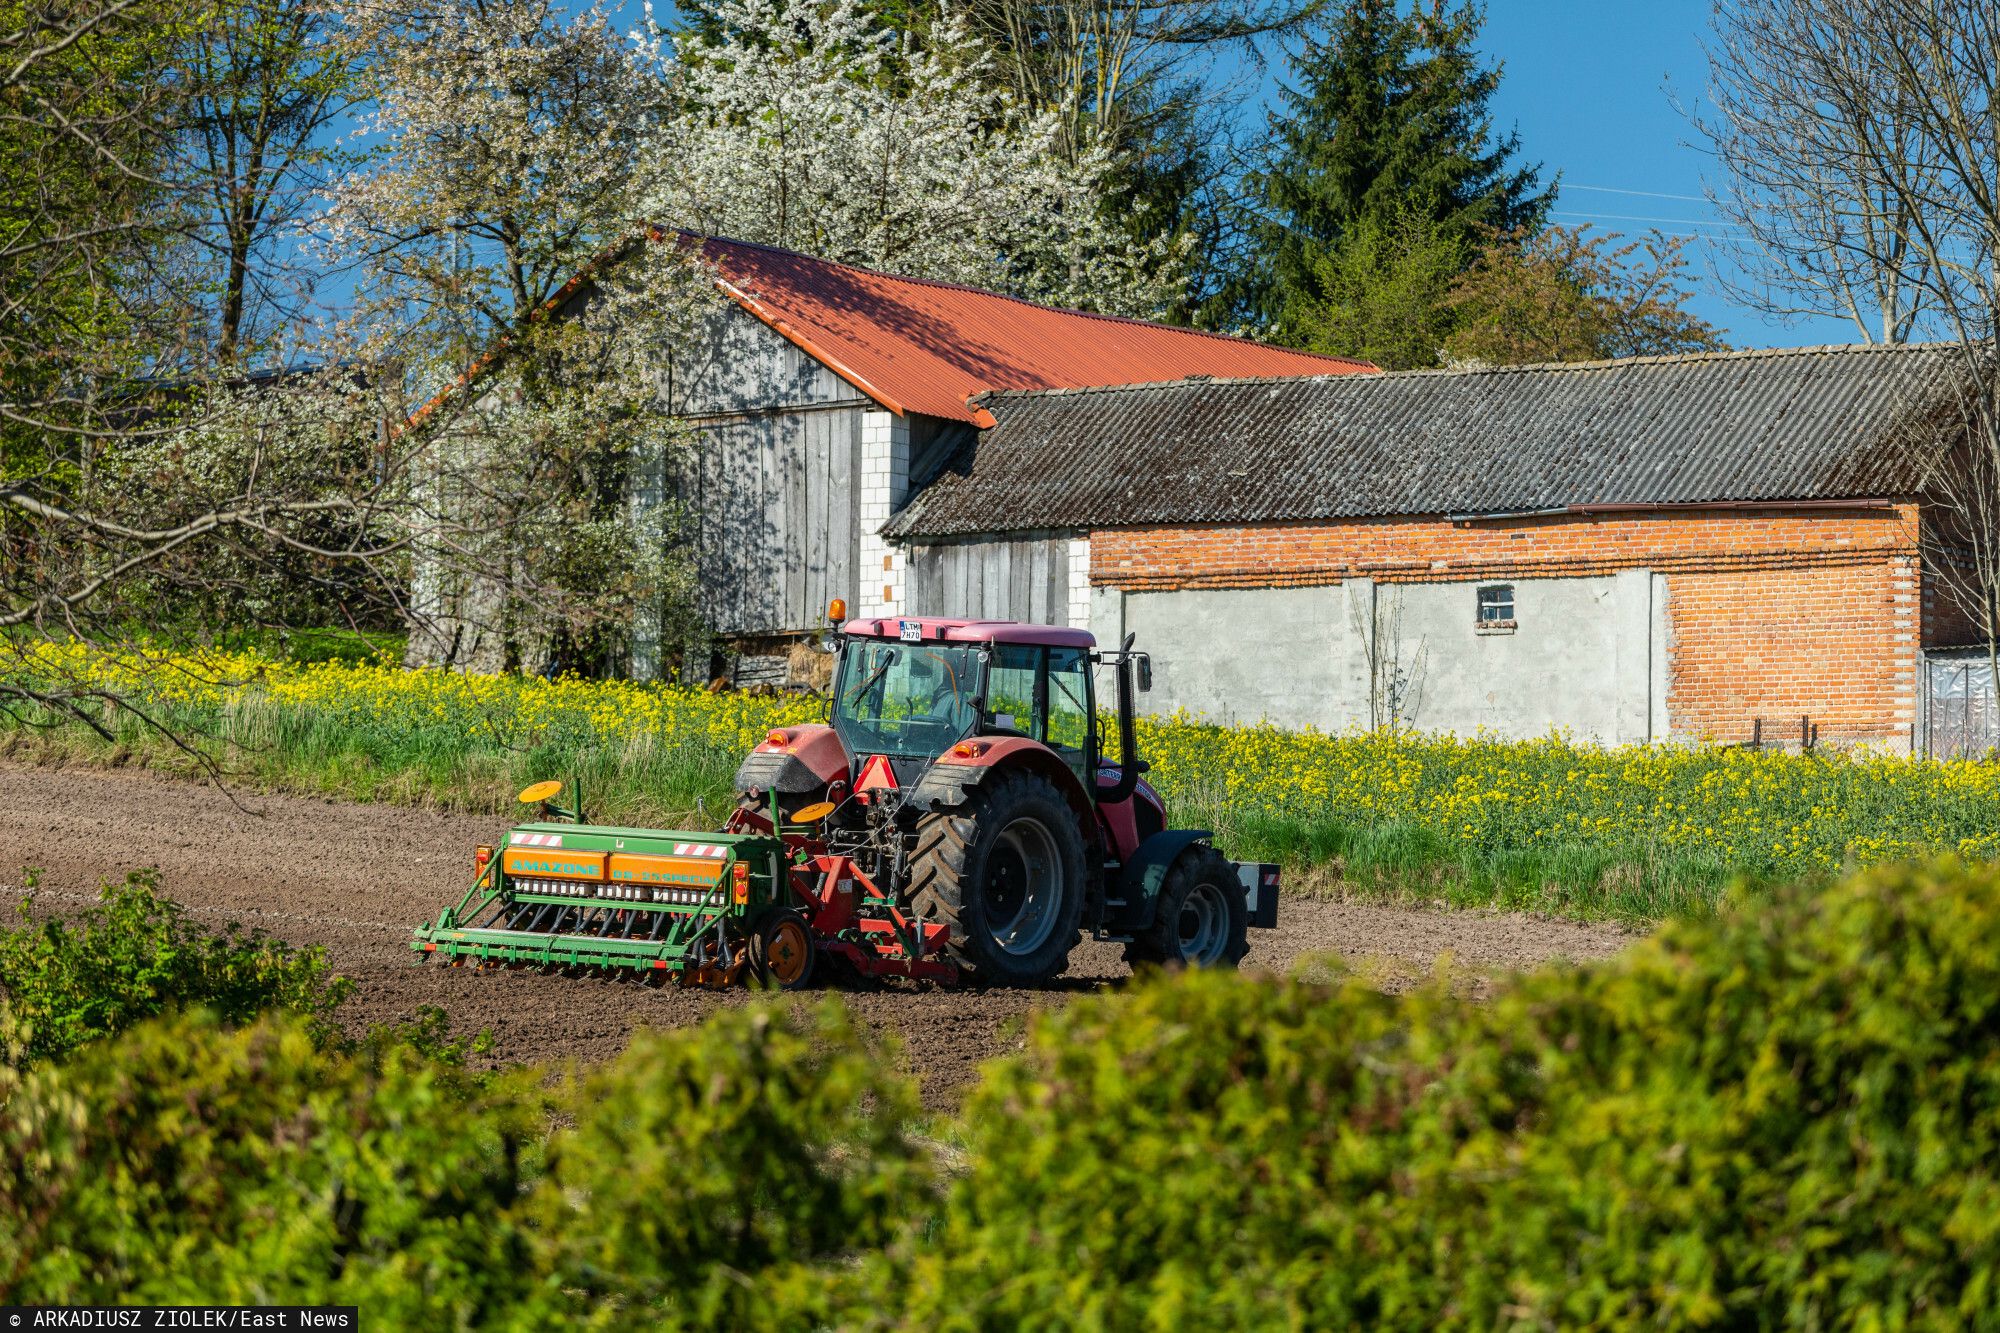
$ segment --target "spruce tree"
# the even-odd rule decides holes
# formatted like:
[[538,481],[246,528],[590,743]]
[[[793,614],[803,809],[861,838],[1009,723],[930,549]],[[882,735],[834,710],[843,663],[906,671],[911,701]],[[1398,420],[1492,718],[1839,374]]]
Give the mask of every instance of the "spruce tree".
[[1271,115],[1274,160],[1250,181],[1261,208],[1241,312],[1287,342],[1307,341],[1309,313],[1324,308],[1324,274],[1342,267],[1339,250],[1353,238],[1404,230],[1415,213],[1434,236],[1471,257],[1485,238],[1541,224],[1552,202],[1552,191],[1541,184],[1539,166],[1518,163],[1519,135],[1496,133],[1489,105],[1500,81],[1500,65],[1484,63],[1474,47],[1485,17],[1483,5],[1434,3],[1407,13],[1401,0],[1354,0],[1287,63],[1294,82],[1281,91],[1281,110]]

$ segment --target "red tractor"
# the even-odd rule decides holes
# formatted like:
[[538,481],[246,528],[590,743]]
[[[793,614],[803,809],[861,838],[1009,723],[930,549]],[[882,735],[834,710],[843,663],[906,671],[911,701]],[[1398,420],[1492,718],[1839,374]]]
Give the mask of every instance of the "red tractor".
[[[830,723],[776,729],[746,758],[735,779],[743,801],[728,830],[773,832],[772,811],[781,825],[814,824],[820,854],[844,862],[923,930],[917,953],[938,949],[963,976],[1006,985],[1038,982],[1061,973],[1081,935],[1121,942],[1133,964],[1235,967],[1246,953],[1246,929],[1276,927],[1278,867],[1232,862],[1212,846],[1209,831],[1167,829],[1163,803],[1143,778],[1134,729],[1134,692],[1150,688],[1150,661],[1127,642],[1116,652],[1100,652],[1086,630],[1005,622],[907,618],[850,620],[840,627]],[[1118,744],[1115,759],[1105,747],[1094,690],[1095,666],[1116,670]]]
[[[593,824],[559,782],[540,782],[520,794],[540,817],[510,829],[504,849],[479,848],[474,882],[461,901],[414,931],[417,956],[459,965],[594,969],[722,987],[752,975],[786,989],[807,984],[821,959],[857,974],[1028,985],[1061,973],[1082,934],[1123,943],[1131,963],[1233,968],[1245,954],[1247,928],[1276,926],[1278,867],[1228,861],[1201,830],[1170,830],[1136,752],[1133,693],[1150,687],[1149,659],[1130,648],[1101,654],[1087,632],[1066,628],[942,619],[858,619],[841,626],[830,723],[774,729],[738,770],[739,805],[721,832],[675,832]],[[1097,665],[1116,670],[1119,758],[1109,762],[1092,688]]]

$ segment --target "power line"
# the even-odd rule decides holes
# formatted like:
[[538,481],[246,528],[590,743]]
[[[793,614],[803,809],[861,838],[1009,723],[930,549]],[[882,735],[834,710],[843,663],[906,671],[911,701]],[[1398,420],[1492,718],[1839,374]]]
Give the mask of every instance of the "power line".
[[1710,202],[1706,196],[1694,196],[1610,187],[1602,187],[1586,185],[1575,185],[1564,181],[1559,188],[1566,190],[1574,190],[1690,202]]
[[1701,228],[1723,228],[1738,229],[1738,224],[1722,221],[1646,215],[1633,215],[1562,210],[1555,210],[1555,216],[1595,220],[1658,223]]

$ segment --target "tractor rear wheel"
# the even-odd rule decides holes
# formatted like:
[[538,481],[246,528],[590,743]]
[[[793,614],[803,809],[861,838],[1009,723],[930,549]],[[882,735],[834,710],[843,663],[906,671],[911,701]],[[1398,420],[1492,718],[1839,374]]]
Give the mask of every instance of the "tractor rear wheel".
[[1164,879],[1152,924],[1126,945],[1125,960],[1135,967],[1148,964],[1170,968],[1211,967],[1236,968],[1247,951],[1248,914],[1243,887],[1231,863],[1213,848],[1196,847],[1183,854]]
[[1078,938],[1086,891],[1084,846],[1076,815],[1062,795],[1049,781],[1028,772],[998,773],[974,789],[964,805],[923,816],[916,827],[916,848],[911,864],[909,903],[918,916],[949,926],[948,952],[970,979],[1001,984],[1032,984],[1059,974]]

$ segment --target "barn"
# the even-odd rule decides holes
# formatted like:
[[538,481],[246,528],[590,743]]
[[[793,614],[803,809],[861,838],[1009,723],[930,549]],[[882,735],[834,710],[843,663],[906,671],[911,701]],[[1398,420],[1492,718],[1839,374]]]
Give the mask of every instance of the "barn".
[[1067,616],[1107,641],[1134,632],[1157,664],[1151,709],[1327,728],[1391,725],[1526,738],[1560,731],[1613,744],[1688,739],[1761,744],[1866,744],[1901,751],[1933,749],[1929,659],[1944,660],[1974,637],[1946,589],[1926,580],[1920,555],[1935,517],[1923,505],[1909,428],[1935,401],[1958,353],[1944,348],[1827,347],[1500,369],[1226,380],[989,395],[976,400],[996,424],[960,438],[884,530],[902,550],[913,603],[955,613],[1011,610],[1020,570],[1066,559],[1075,578]]
[[[681,472],[638,477],[634,502],[673,492],[696,513],[701,609],[740,685],[782,674],[785,647],[821,629],[826,602],[840,596],[860,615],[916,613],[1078,624],[1107,642],[1134,633],[1157,665],[1148,707],[1231,721],[1342,728],[1392,725],[1523,738],[1558,732],[1609,743],[1690,740],[1766,745],[1858,744],[1937,754],[2000,744],[2000,709],[1974,626],[1925,564],[1941,547],[1910,439],[1955,382],[1956,348],[1824,347],[1558,365],[1400,373],[1214,334],[1038,305],[984,290],[897,276],[733,240],[685,238],[702,247],[724,296],[704,338],[662,356],[661,403],[702,439]],[[656,676],[665,653],[640,625],[631,668]]]
[[[718,635],[756,656],[793,636],[822,628],[829,598],[845,597],[858,614],[894,614],[915,605],[936,606],[931,573],[907,569],[903,548],[884,541],[880,530],[911,495],[912,479],[932,474],[994,420],[975,400],[985,393],[1170,381],[1188,376],[1343,375],[1374,372],[1373,366],[1182,328],[1043,306],[980,289],[895,276],[745,242],[711,239],[699,242],[727,300],[714,318],[706,345],[668,360],[662,405],[698,431],[689,475],[646,478],[641,487],[677,490],[698,517],[697,545],[703,618]],[[1009,539],[1023,554],[977,601],[982,609],[1011,618],[1060,621],[1069,615],[1071,573],[1064,550]],[[655,646],[641,643],[635,674],[657,671]]]

